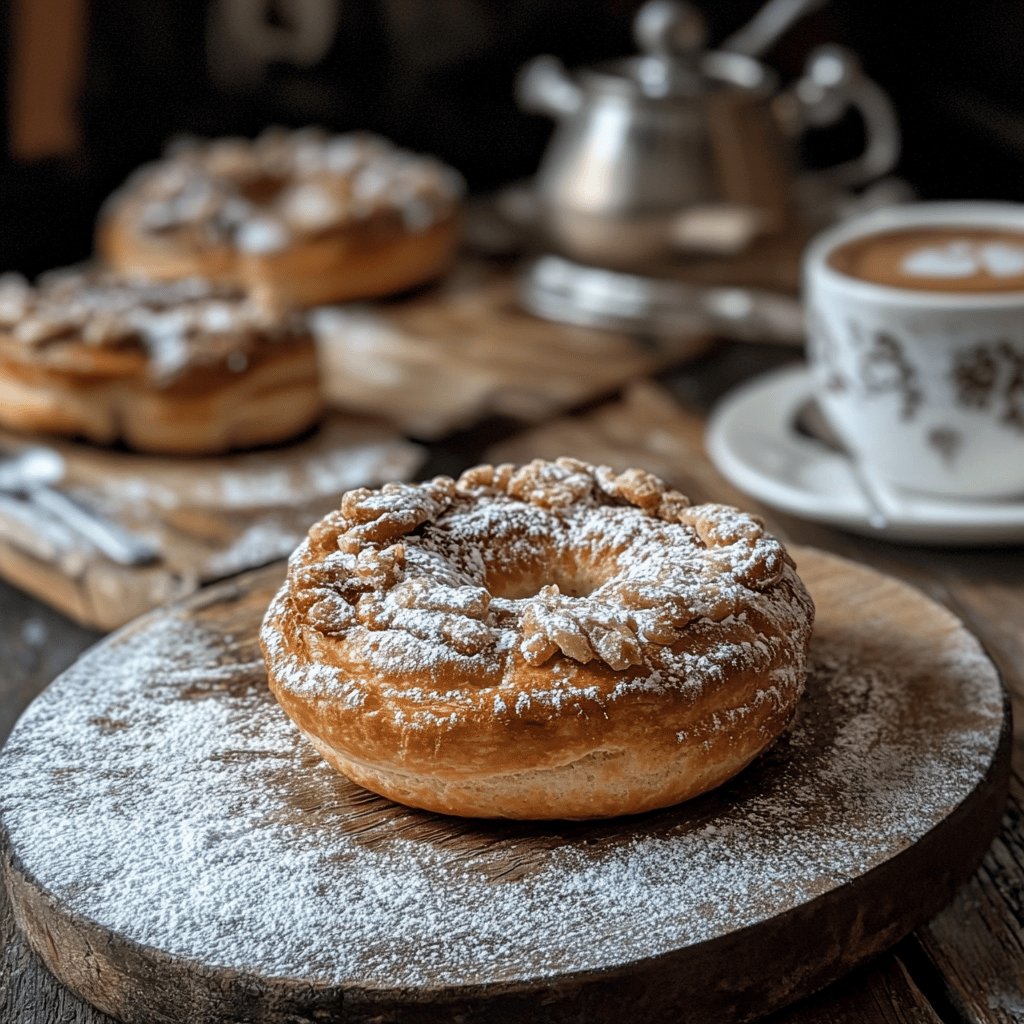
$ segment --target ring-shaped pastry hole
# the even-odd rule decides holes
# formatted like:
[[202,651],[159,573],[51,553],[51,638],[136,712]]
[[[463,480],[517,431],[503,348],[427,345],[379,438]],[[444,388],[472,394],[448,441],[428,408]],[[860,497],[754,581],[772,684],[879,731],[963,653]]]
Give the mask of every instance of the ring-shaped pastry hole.
[[520,557],[497,566],[488,565],[485,557],[485,586],[494,597],[512,600],[525,600],[539,595],[544,588],[555,585],[562,594],[582,598],[589,597],[620,571],[617,562],[613,557],[596,562],[571,542],[570,537],[558,530],[543,549],[527,551],[525,557]]
[[594,573],[579,565],[556,562],[535,572],[519,574],[512,576],[505,574],[488,581],[488,588],[494,597],[512,600],[523,600],[537,596],[544,588],[555,585],[562,594],[575,597],[588,597],[606,582],[605,578],[597,578]]
[[[423,545],[438,551],[493,597],[504,601],[526,601],[541,594],[546,587],[557,586],[559,592],[569,597],[588,598],[618,576],[623,571],[619,558],[623,545],[615,539],[601,537],[597,515],[565,516],[526,504],[511,502],[460,517],[457,533],[459,544],[453,545],[447,528],[436,536],[430,526],[423,531]],[[466,551],[474,552],[472,559],[465,556]],[[637,519],[647,518],[637,511]]]

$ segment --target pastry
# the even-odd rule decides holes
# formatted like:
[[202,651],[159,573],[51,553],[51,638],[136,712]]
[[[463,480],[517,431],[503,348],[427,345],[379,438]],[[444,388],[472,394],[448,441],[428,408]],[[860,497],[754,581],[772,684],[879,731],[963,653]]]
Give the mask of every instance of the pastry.
[[338,509],[316,524],[290,561],[287,579],[268,610],[260,635],[271,688],[284,710],[327,760],[356,783],[404,804],[455,815],[519,818],[600,818],[661,808],[704,792],[732,777],[775,740],[790,721],[803,685],[814,606],[781,543],[765,533],[759,520],[726,505],[693,505],[657,478],[638,469],[619,474],[570,459],[524,465],[478,466],[459,477],[349,491]]
[[158,280],[197,275],[242,286],[278,304],[302,307],[395,293],[438,277],[452,260],[458,239],[458,206],[463,184],[456,172],[433,159],[399,150],[382,138],[365,134],[331,135],[312,129],[291,132],[272,128],[254,140],[235,138],[178,143],[162,161],[141,168],[105,205],[98,226],[98,251],[117,270]]
[[192,279],[156,284],[87,271],[69,270],[48,274],[35,287],[17,275],[0,277],[0,425],[18,430],[73,436],[104,444],[119,442],[135,450],[148,453],[207,454],[287,440],[317,423],[322,410],[314,342],[301,316],[270,311],[233,288]]

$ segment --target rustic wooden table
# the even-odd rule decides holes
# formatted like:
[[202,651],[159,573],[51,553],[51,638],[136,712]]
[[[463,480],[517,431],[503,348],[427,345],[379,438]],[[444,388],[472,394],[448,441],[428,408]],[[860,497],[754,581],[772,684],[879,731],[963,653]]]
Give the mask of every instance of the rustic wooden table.
[[[1018,726],[1014,750],[1014,775],[1003,827],[980,869],[948,908],[892,950],[816,996],[771,1018],[774,1024],[862,1024],[867,1021],[961,1024],[1007,1024],[1024,1021],[1024,732]],[[920,548],[858,538],[764,510],[770,525],[788,540],[813,545],[856,559],[914,584],[958,614],[982,640],[1001,671],[1016,706],[1018,723],[1024,723],[1024,548],[958,549]],[[673,437],[678,446],[672,480],[698,500],[713,498],[753,505],[717,475],[703,454],[702,427],[707,411],[721,394],[738,382],[793,357],[793,353],[765,347],[723,344],[698,362],[659,378],[680,403],[673,420]],[[99,635],[74,625],[40,603],[0,583],[0,737],[6,736],[23,706]],[[28,1024],[97,1024],[109,1020],[59,986],[19,938],[4,897],[0,896],[0,931],[4,950],[0,968],[0,1020]],[[518,427],[508,422],[493,422],[433,445],[425,474],[457,471],[499,441],[516,446]],[[570,423],[568,430],[593,433],[594,446],[629,450],[630,438],[623,438],[614,397],[606,406],[595,402]]]

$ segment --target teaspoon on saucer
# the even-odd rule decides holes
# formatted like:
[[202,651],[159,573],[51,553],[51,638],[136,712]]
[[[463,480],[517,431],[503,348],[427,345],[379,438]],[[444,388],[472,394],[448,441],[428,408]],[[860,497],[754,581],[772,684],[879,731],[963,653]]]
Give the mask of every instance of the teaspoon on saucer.
[[1001,500],[948,499],[899,490],[883,483],[882,509],[889,525],[881,530],[868,520],[872,512],[863,490],[856,482],[846,450],[832,448],[797,417],[804,406],[816,397],[816,385],[804,365],[792,364],[745,382],[721,398],[710,415],[705,439],[707,450],[716,467],[730,482],[773,509],[811,521],[894,542],[950,546],[984,546],[1024,543],[1024,496]]
[[887,530],[894,519],[900,518],[900,501],[888,485],[867,469],[842,441],[824,414],[814,398],[810,398],[799,407],[795,415],[794,424],[797,431],[818,441],[844,457],[849,464],[853,478],[868,508],[868,523],[877,530]]

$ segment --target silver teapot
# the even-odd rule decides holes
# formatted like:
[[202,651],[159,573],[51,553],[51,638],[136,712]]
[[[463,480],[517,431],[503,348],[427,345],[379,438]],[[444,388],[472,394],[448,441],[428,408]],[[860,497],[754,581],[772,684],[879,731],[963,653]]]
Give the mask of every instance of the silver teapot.
[[821,0],[772,0],[747,27],[734,35],[719,51],[706,51],[704,21],[695,7],[677,0],[651,0],[638,11],[633,30],[641,53],[569,74],[554,56],[537,57],[522,70],[516,91],[522,108],[555,118],[557,129],[543,157],[535,185],[539,221],[551,245],[573,259],[602,266],[632,266],[669,255],[673,250],[733,251],[758,234],[780,229],[793,220],[797,178],[794,142],[807,127],[832,124],[853,107],[864,119],[866,142],[861,156],[814,175],[834,189],[853,189],[889,173],[900,153],[896,118],[886,95],[862,73],[855,55],[837,46],[820,47],[809,56],[802,78],[782,92],[774,72],[757,59],[794,21]]

